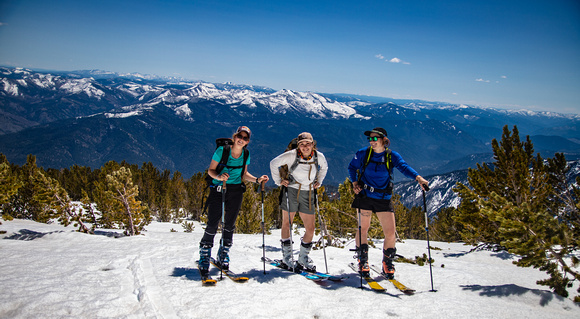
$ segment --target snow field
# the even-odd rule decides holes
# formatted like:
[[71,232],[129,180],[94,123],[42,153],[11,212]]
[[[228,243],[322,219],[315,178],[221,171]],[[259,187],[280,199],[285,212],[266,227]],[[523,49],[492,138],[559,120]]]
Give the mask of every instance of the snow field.
[[[153,222],[141,236],[114,238],[120,230],[103,230],[92,236],[75,232],[73,228],[53,224],[47,225],[24,220],[3,221],[0,229],[7,232],[0,236],[0,300],[0,318],[334,318],[462,318],[476,316],[482,318],[580,318],[580,307],[567,298],[560,297],[534,282],[548,276],[535,269],[517,267],[511,263],[516,257],[504,252],[479,251],[468,253],[473,247],[455,243],[431,242],[432,250],[434,287],[438,292],[430,292],[429,266],[397,263],[397,279],[418,291],[413,297],[404,295],[387,282],[380,282],[387,289],[387,293],[377,293],[366,289],[360,290],[360,279],[347,265],[354,261],[351,242],[344,248],[326,247],[330,274],[344,274],[349,277],[341,283],[328,282],[316,283],[294,274],[266,265],[267,274],[263,275],[262,252],[262,235],[235,234],[230,257],[232,270],[250,276],[249,282],[241,284],[225,278],[214,287],[202,287],[195,264],[199,241],[203,233],[203,226],[196,222],[194,233],[184,233],[180,225]],[[427,252],[426,241],[407,240],[397,244],[399,254],[412,259]],[[266,255],[273,259],[282,257],[279,245],[280,231],[274,229],[271,235],[266,235]],[[369,251],[371,263],[380,265],[382,241]],[[314,250],[311,255],[319,270],[325,271],[323,250]],[[294,249],[297,255],[300,235],[294,235]],[[216,253],[219,240],[218,234],[212,254]],[[213,278],[219,278],[218,270],[212,269]]]

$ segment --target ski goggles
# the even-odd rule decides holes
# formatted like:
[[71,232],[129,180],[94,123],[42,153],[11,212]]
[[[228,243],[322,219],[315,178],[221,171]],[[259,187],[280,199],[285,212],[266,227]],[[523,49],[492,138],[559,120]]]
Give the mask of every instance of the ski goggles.
[[369,142],[371,141],[375,141],[379,140],[380,137],[372,136],[374,137],[369,137],[367,138]]

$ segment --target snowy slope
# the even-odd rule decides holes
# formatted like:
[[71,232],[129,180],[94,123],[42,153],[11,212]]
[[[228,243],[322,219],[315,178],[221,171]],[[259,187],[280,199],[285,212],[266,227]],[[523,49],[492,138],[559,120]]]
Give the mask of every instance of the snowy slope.
[[[580,308],[568,299],[560,297],[534,282],[547,276],[536,269],[514,267],[514,255],[484,251],[468,253],[472,247],[454,243],[431,242],[438,250],[431,250],[435,263],[433,269],[435,292],[430,292],[429,267],[397,263],[397,278],[418,291],[414,296],[406,296],[384,282],[388,290],[386,295],[359,289],[359,279],[346,265],[353,261],[350,241],[344,249],[326,248],[330,273],[349,275],[348,279],[340,283],[317,284],[300,276],[267,267],[268,275],[263,275],[261,235],[235,235],[231,267],[250,276],[250,282],[241,284],[226,280],[217,283],[217,287],[202,287],[193,261],[197,258],[197,246],[203,232],[202,226],[196,223],[194,233],[184,233],[180,225],[154,222],[142,236],[115,238],[116,231],[102,231],[93,236],[74,232],[72,228],[15,219],[0,225],[5,234],[0,236],[0,250],[3,256],[0,260],[0,318],[333,318],[383,318],[388,317],[423,318],[579,318]],[[397,245],[400,254],[413,258],[426,252],[425,241],[408,240]],[[266,254],[272,258],[280,256],[279,231],[266,236]],[[311,253],[319,269],[324,269],[323,251],[318,250]],[[381,251],[373,247],[370,252],[371,262],[379,263]],[[172,228],[180,232],[169,232]]]

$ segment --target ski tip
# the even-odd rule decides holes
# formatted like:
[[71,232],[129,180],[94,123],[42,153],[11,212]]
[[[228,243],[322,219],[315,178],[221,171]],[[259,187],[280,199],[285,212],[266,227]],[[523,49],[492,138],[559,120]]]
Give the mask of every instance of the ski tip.
[[215,286],[217,282],[216,280],[212,279],[208,279],[206,280],[202,280],[202,286]]

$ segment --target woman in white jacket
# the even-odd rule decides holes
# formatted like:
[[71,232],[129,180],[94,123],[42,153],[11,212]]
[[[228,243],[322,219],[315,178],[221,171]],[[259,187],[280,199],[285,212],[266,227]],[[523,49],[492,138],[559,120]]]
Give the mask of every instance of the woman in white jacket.
[[[297,148],[286,152],[273,159],[270,163],[270,168],[273,180],[278,185],[284,187],[281,205],[283,221],[282,220],[281,238],[283,257],[283,261],[286,266],[293,269],[297,267],[305,270],[314,271],[315,267],[312,260],[308,256],[312,247],[312,240],[315,228],[315,221],[316,203],[314,202],[316,189],[322,184],[328,170],[328,166],[325,156],[320,152],[316,151],[312,134],[304,132],[297,137]],[[292,245],[292,235],[290,229],[290,225],[295,215],[298,211],[305,227],[305,233],[301,241],[300,251],[297,264],[293,264]],[[285,165],[288,167],[288,177],[281,177],[280,168]]]

